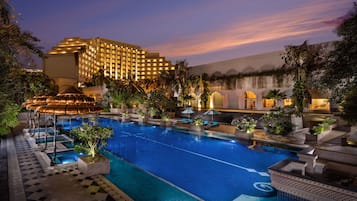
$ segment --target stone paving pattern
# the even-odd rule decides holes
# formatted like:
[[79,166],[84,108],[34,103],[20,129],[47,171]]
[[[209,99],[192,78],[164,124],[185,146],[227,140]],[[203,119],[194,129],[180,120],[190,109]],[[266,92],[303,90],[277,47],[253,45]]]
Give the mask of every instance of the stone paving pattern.
[[105,179],[102,175],[88,177],[77,168],[76,164],[72,165],[59,166],[44,168],[41,164],[37,156],[38,148],[33,148],[21,133],[17,135],[12,135],[5,139],[2,139],[0,145],[0,175],[0,201],[8,201],[6,200],[14,201],[71,201],[75,200],[88,201],[98,201],[131,200],[112,184]]

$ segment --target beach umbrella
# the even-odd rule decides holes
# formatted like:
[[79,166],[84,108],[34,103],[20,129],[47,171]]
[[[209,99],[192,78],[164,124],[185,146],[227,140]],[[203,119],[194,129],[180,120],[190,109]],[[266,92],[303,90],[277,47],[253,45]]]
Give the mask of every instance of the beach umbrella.
[[213,115],[217,115],[221,114],[221,112],[211,109],[203,113],[205,115],[211,115],[211,119],[213,122]]
[[180,113],[185,114],[189,116],[190,119],[190,114],[193,114],[194,112],[191,107],[189,107],[187,108]]

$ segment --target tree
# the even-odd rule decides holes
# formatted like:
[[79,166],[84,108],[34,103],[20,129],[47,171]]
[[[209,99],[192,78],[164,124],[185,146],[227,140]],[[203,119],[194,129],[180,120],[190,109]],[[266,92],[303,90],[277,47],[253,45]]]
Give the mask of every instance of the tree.
[[87,153],[93,158],[95,157],[101,147],[106,145],[106,140],[111,136],[113,132],[112,129],[108,128],[103,128],[103,127],[86,124],[84,124],[81,126],[71,130],[71,134],[72,133],[82,142],[74,148],[78,151],[82,151],[83,150]]
[[307,41],[304,41],[301,45],[295,46],[287,46],[283,55],[282,58],[284,62],[283,68],[287,70],[293,69],[294,73],[294,77],[293,78],[295,82],[293,89],[293,101],[295,108],[295,112],[297,116],[302,116],[303,110],[306,106],[311,100],[310,91],[314,88],[313,81],[315,77],[314,71],[315,72],[323,67],[325,63],[323,56],[322,49],[322,45],[308,45]]
[[352,106],[357,99],[351,99],[351,97],[357,97],[355,96],[357,85],[357,56],[357,3],[354,3],[353,8],[346,16],[347,18],[337,27],[336,31],[337,35],[341,37],[341,40],[334,42],[334,48],[329,55],[327,64],[323,70],[321,80],[325,87],[331,89],[333,100],[336,103],[343,103],[342,106],[345,106],[343,110],[343,117],[346,117],[351,123],[356,122],[357,118],[354,110],[349,110],[355,108],[348,105]]
[[17,126],[18,122],[18,118],[17,115],[20,110],[20,107],[16,104],[6,101],[4,105],[1,104],[0,109],[1,110],[0,117],[0,136],[2,136],[6,135],[11,132],[12,134],[12,129]]
[[184,105],[184,97],[187,97],[189,94],[189,83],[187,77],[188,79],[188,64],[186,60],[181,60],[183,61],[176,61],[176,68],[174,84],[173,88],[174,88],[176,95],[177,93],[178,101],[180,101],[182,105],[183,103]]
[[0,106],[1,121],[0,128],[1,131],[7,131],[17,125],[17,122],[10,120],[14,117],[16,117],[19,111],[14,104],[19,104],[23,97],[15,97],[7,93],[12,91],[14,89],[9,90],[8,80],[11,80],[10,74],[14,70],[26,65],[29,63],[34,63],[32,56],[34,55],[43,56],[41,49],[37,44],[40,41],[30,33],[22,31],[18,25],[14,22],[15,16],[13,13],[12,7],[8,4],[8,1],[0,1],[0,75],[3,77],[0,80],[0,89],[1,93]]

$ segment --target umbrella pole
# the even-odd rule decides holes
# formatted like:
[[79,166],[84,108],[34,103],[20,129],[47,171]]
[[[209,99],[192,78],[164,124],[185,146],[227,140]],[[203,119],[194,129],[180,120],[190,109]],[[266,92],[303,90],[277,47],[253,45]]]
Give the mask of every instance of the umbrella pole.
[[45,146],[43,150],[46,150],[47,146],[47,137],[48,133],[47,120],[47,115],[45,112]]
[[[54,138],[53,142],[54,146],[53,159],[52,157],[51,165],[54,166],[56,165],[55,160],[56,162],[56,132],[54,132]],[[56,114],[54,114],[54,121],[53,119],[54,123],[54,131],[56,131]]]
[[38,122],[37,126],[38,126],[37,134],[36,139],[37,137],[37,143],[35,144],[39,144],[40,143],[39,139],[40,140],[39,136],[40,138],[40,122],[41,118],[40,113],[38,113],[37,118],[38,118]]

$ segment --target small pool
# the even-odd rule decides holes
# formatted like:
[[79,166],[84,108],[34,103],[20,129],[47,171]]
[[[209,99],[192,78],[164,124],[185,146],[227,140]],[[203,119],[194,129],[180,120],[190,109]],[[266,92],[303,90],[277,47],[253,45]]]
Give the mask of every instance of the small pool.
[[[86,154],[76,152],[72,150],[69,151],[57,152],[56,155],[55,164],[65,164],[77,162],[78,158],[78,157],[83,156]],[[52,153],[47,153],[48,157],[52,160],[54,154]]]
[[[71,139],[63,135],[60,135],[56,136],[56,141],[70,141]],[[44,143],[46,142],[46,138],[44,137],[40,137],[42,138],[36,138],[36,143]],[[54,138],[53,136],[48,136],[47,138],[47,142],[53,142]]]

